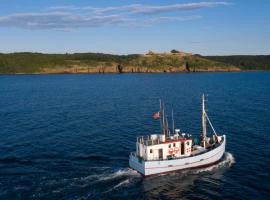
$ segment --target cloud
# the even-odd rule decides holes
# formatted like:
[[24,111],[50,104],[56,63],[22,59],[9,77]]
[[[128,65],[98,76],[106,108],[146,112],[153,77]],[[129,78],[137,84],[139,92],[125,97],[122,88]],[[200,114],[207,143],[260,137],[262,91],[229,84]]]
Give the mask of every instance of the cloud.
[[80,28],[95,27],[109,25],[129,26],[130,27],[134,26],[135,27],[151,25],[158,23],[166,22],[171,21],[182,21],[193,20],[201,18],[201,16],[174,17],[155,17],[147,19],[143,19],[127,18],[126,16],[120,15],[92,16],[75,14],[63,12],[50,12],[48,13],[28,13],[16,14],[0,17],[0,26],[15,27],[30,29],[46,29],[61,30],[66,31],[71,30],[75,28]]
[[199,3],[194,3],[178,4],[162,6],[149,6],[137,8],[134,12],[137,13],[149,14],[167,12],[176,11],[191,10],[195,10],[205,8],[211,8],[219,6],[224,6],[231,5],[227,2],[197,2]]
[[195,20],[203,18],[201,17],[203,16],[193,15],[192,16],[178,17],[157,17],[151,18],[147,20],[145,20],[145,23],[148,24],[153,24],[165,22],[176,21],[184,21]]
[[94,16],[83,15],[71,13],[61,12],[50,12],[46,13],[28,13],[16,14],[0,17],[0,26],[18,27],[22,28],[33,29],[55,29],[59,30],[63,29],[68,30],[68,28],[94,27],[102,25],[114,25],[121,24],[127,21],[126,19],[119,15]]
[[[176,4],[160,6],[150,6],[138,4],[133,4],[124,6],[96,8],[87,6],[85,7],[79,7],[71,5],[65,6],[50,7],[46,12],[36,13],[19,13],[2,16],[0,16],[0,27],[14,27],[28,29],[42,29],[68,31],[78,28],[88,28],[102,26],[127,26],[131,27],[148,26],[160,23],[179,21],[197,20],[203,17],[201,16],[194,15],[186,16],[160,16],[160,14],[168,12],[198,9],[229,5],[229,3],[223,2],[201,2],[197,3]],[[159,16],[152,16],[157,15]]]
[[122,24],[122,26],[129,27],[144,27],[151,26],[155,24],[170,22],[183,21],[197,20],[202,18],[202,16],[194,15],[190,16],[178,17],[154,17],[142,20],[130,19],[126,22],[129,22],[125,24]]
[[[191,10],[195,10],[205,8],[211,8],[219,6],[222,6],[231,5],[227,2],[199,2],[197,3],[193,3],[177,4],[158,6],[152,6],[138,5],[134,5],[129,7],[123,8],[124,7],[120,8],[123,10],[126,9],[132,13],[139,14],[157,14],[167,12],[180,11]],[[117,10],[116,6],[114,9]],[[103,11],[101,10],[100,10],[101,12]],[[113,9],[112,7],[111,10]]]
[[227,2],[198,2],[196,3],[190,3],[174,4],[168,5],[154,6],[138,4],[133,4],[125,6],[111,7],[98,8],[94,7],[90,7],[64,6],[50,7],[51,10],[73,10],[88,11],[101,14],[103,13],[114,12],[129,12],[129,14],[157,14],[166,12],[179,11],[196,10],[204,8],[211,8],[219,6],[225,6],[232,5],[231,3]]

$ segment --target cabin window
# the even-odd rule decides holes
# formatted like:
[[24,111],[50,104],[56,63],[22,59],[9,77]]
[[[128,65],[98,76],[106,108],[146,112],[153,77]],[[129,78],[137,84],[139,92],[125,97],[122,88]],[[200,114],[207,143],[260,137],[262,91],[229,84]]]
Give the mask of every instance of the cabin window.
[[176,147],[176,145],[177,144],[173,143],[173,147]]
[[152,153],[152,149],[150,149],[150,153]]
[[190,144],[188,140],[187,145],[189,145]]
[[169,144],[169,148],[171,148],[171,144]]

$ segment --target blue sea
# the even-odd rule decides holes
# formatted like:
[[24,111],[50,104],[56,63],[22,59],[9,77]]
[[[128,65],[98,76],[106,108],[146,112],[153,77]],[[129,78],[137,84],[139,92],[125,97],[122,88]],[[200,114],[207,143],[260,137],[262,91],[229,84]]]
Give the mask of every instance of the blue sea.
[[[54,75],[0,75],[0,199],[70,199],[118,199],[270,199],[270,72],[240,72],[238,73],[194,73],[172,74],[154,74]],[[201,96],[204,92],[207,96],[206,106],[208,114],[218,134],[227,134],[227,141],[226,152],[221,162],[213,166],[201,169],[189,170],[146,178],[141,177],[138,173],[128,168],[128,157],[130,152],[135,150],[136,137],[145,134],[159,133],[159,121],[152,119],[151,115],[159,109],[159,99],[164,99],[168,112],[174,106],[175,126],[185,132],[198,137],[201,131]]]

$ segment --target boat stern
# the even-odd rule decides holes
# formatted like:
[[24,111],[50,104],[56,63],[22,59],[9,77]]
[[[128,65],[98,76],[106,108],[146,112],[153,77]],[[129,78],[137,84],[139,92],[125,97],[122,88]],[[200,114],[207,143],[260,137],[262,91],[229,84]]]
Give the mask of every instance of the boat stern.
[[129,157],[129,164],[130,168],[131,168],[137,171],[142,175],[145,176],[145,164],[144,160],[139,158],[140,157],[137,157],[135,152],[132,152]]

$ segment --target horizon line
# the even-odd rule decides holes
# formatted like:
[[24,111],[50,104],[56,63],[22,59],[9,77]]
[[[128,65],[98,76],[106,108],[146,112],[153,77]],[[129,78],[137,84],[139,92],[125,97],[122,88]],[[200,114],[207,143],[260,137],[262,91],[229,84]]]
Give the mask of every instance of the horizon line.
[[[155,54],[167,54],[172,52],[168,51],[156,52],[152,50],[150,50],[144,53],[132,53],[124,54],[116,53],[102,52],[88,51],[66,52],[53,52],[35,51],[15,51],[1,52],[0,50],[0,54],[9,54],[24,53],[49,54],[47,55],[54,54],[62,54],[60,55],[69,54],[85,54],[89,53],[96,54],[103,54],[119,56],[138,55],[145,55],[150,51],[151,51]],[[208,54],[194,53],[186,51],[184,51],[176,50],[179,51],[181,53],[188,53],[192,55],[211,56],[270,56],[270,53],[262,54],[233,54],[235,53],[229,54]],[[173,48],[172,50],[174,50]]]

